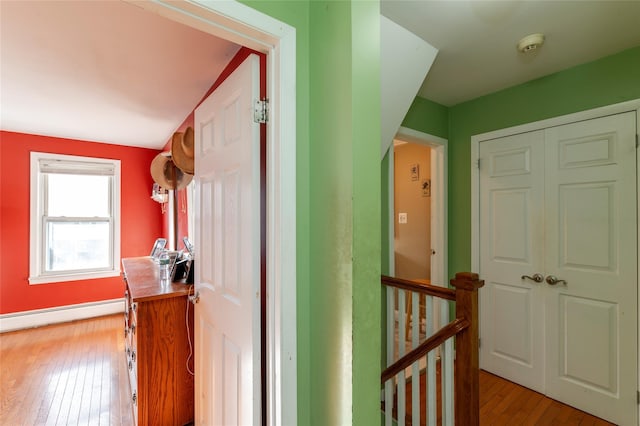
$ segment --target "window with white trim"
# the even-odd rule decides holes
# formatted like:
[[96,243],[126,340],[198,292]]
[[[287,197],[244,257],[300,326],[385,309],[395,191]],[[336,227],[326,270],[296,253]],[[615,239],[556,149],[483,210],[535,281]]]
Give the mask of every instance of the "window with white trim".
[[44,153],[31,152],[31,163],[30,272],[29,283],[36,284],[117,276],[119,272],[120,242],[120,161],[116,160]]

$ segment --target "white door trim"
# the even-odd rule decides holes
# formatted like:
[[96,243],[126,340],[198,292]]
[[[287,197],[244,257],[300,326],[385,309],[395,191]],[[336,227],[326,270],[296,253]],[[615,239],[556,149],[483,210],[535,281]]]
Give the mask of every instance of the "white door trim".
[[[436,284],[446,286],[448,281],[447,244],[448,233],[447,228],[447,205],[448,201],[447,190],[448,177],[447,172],[448,140],[443,138],[401,126],[394,139],[401,141],[429,146],[432,150],[432,177],[432,181],[437,183],[437,187],[432,187],[432,203],[437,208],[432,210],[432,218],[436,218],[432,227],[432,247],[438,252],[442,254],[440,263],[438,267],[441,276],[431,280]],[[389,168],[388,172],[389,180],[388,186],[389,196],[389,264],[391,277],[395,274],[394,241],[394,226],[395,222],[394,203],[394,160],[392,146],[389,151]]]
[[297,424],[297,420],[296,266],[296,33],[295,28],[238,2],[202,0],[178,1],[157,0],[146,2],[127,0],[138,6],[189,26],[263,53],[267,54],[267,95],[270,101],[270,115],[267,130],[267,304],[267,402],[268,406],[266,423],[270,425]]
[[[480,173],[478,165],[479,155],[479,144],[483,141],[552,127],[630,111],[636,111],[636,138],[640,132],[640,98],[629,101],[605,106],[534,122],[471,136],[471,253],[472,271],[479,271],[480,260],[479,245],[480,217],[479,213],[480,207]],[[640,212],[640,173],[637,172],[637,180],[636,195],[638,206],[638,212]],[[636,170],[640,164],[640,151],[636,149]],[[640,254],[640,228],[637,237],[638,250]],[[637,262],[637,276],[640,281],[640,262]],[[636,349],[636,356],[640,355],[640,348]],[[638,297],[638,305],[640,308],[640,291]],[[640,315],[638,319],[640,331]],[[640,364],[640,357],[637,362]],[[640,383],[640,376],[637,381]]]

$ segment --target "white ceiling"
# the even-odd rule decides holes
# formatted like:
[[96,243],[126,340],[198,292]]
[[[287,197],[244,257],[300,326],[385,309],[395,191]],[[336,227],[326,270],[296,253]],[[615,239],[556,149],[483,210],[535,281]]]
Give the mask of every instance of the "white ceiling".
[[[425,1],[381,0],[381,13],[413,32],[439,50],[436,60],[419,92],[420,96],[449,106],[512,86],[640,45],[640,0],[614,1],[609,0],[591,1],[578,0],[564,1],[481,1],[467,0]],[[521,38],[532,33],[545,33],[546,43],[532,55],[523,55],[515,47]]]
[[0,1],[0,126],[3,130],[160,149],[191,112],[240,47],[120,1]]
[[[0,129],[13,131],[160,149],[201,99],[239,47],[120,1],[20,1],[0,0]],[[381,10],[384,15],[415,33],[440,51],[418,95],[448,106],[605,56],[640,44],[640,0],[622,1],[468,1],[464,0],[426,1],[381,0]],[[530,58],[519,54],[514,46],[522,36],[541,31],[548,37],[545,45]]]

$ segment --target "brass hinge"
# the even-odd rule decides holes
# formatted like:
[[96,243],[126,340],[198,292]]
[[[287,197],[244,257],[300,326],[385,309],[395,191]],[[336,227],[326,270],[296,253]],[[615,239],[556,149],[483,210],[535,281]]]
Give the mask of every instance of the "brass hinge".
[[263,124],[267,123],[269,110],[268,107],[268,101],[266,98],[262,100],[256,100],[254,104],[254,122]]

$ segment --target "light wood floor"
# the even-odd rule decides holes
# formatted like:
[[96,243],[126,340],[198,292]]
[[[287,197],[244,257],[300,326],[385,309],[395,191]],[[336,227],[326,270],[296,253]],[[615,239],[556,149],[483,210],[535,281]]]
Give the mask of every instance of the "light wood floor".
[[[123,319],[121,314],[32,329],[0,334],[0,425],[117,425],[128,426],[132,424],[128,379],[124,354]],[[480,425],[610,425],[602,420],[545,397],[540,394],[485,372],[480,373]]]
[[603,426],[612,424],[603,420],[549,398],[541,394],[481,370],[480,375],[480,424],[500,426],[513,425],[592,425]]
[[122,313],[93,319],[0,334],[0,425],[118,425],[129,426],[133,424],[130,400],[128,379],[124,351],[124,325]]

